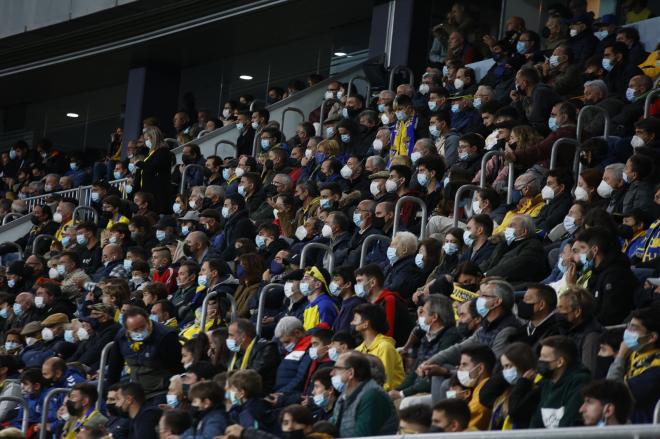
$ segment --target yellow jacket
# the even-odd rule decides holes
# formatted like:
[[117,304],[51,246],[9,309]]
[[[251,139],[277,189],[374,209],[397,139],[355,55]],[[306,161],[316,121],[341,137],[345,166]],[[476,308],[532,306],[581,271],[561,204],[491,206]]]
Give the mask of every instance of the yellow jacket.
[[643,71],[645,75],[651,77],[654,81],[660,74],[660,50],[656,50],[651,52],[647,58],[643,63],[638,66]]
[[471,414],[470,421],[468,425],[469,427],[473,427],[481,431],[488,430],[490,418],[491,418],[491,409],[481,404],[479,396],[480,392],[485,384],[488,382],[489,378],[483,378],[473,390],[468,405]]
[[511,219],[516,215],[528,215],[533,218],[538,216],[545,203],[540,194],[532,199],[527,198],[518,203],[518,206],[514,209],[507,212],[501,224],[494,230],[493,235],[503,233],[510,223]]
[[404,374],[403,362],[400,354],[396,351],[394,339],[388,336],[382,334],[378,334],[370,345],[366,346],[364,342],[356,348],[357,352],[373,355],[380,359],[384,366],[386,377],[386,381],[384,385],[385,392],[397,388],[403,382]]

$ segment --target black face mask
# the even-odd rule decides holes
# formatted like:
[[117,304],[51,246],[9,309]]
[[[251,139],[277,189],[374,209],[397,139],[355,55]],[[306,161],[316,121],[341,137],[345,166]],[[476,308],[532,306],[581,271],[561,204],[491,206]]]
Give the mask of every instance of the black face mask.
[[301,429],[297,429],[299,430],[295,430],[282,433],[282,438],[285,439],[301,439],[305,438],[305,434],[303,430]]
[[521,319],[529,320],[532,318],[534,310],[534,304],[530,304],[523,301],[522,301],[517,304],[518,313],[518,317],[523,318]]
[[597,356],[595,372],[594,373],[594,379],[604,379],[607,375],[610,366],[614,360],[614,356],[606,357]]
[[120,416],[119,411],[116,406],[115,404],[106,404],[106,409],[108,414],[113,417],[117,417]]
[[428,433],[444,433],[444,429],[443,428],[438,426],[433,425],[429,428]]
[[545,378],[551,378],[554,370],[550,367],[550,362],[541,360],[540,359],[537,363],[537,369],[539,373],[540,374]]
[[66,408],[69,414],[76,417],[80,416],[82,413],[82,407],[78,407],[76,406],[74,401],[68,400],[66,403]]
[[629,240],[634,236],[634,232],[631,226],[624,224],[622,224],[618,226],[618,235],[624,239]]
[[182,157],[182,162],[185,164],[190,164],[194,163],[194,158],[189,154],[183,154]]
[[544,38],[548,38],[550,36],[551,32],[549,28],[548,27],[544,27],[541,32],[541,36]]
[[37,217],[33,215],[31,218],[31,223],[35,225],[40,225],[41,223],[41,222]]
[[374,217],[372,221],[372,226],[375,228],[380,229],[382,230],[385,225],[385,221],[384,218],[380,217]]
[[457,331],[461,337],[466,338],[470,336],[471,332],[467,323],[458,323],[457,327]]
[[189,244],[187,243],[185,243],[183,247],[183,252],[185,256],[192,257],[193,255],[193,251]]

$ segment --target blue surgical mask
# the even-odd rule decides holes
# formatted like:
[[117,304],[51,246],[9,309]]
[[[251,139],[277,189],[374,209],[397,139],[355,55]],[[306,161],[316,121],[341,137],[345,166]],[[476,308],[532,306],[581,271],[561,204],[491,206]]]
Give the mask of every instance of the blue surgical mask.
[[477,311],[482,318],[486,317],[490,310],[487,306],[487,299],[483,297],[479,297],[476,301],[476,305]]
[[77,171],[78,169],[78,164],[74,162],[71,162],[70,165],[70,169],[73,171]]
[[516,45],[516,51],[521,55],[526,53],[527,51],[527,47],[525,42],[519,41],[518,41]]
[[451,112],[454,113],[458,113],[460,110],[459,104],[452,104],[451,108]]
[[274,258],[271,262],[270,266],[270,270],[271,274],[278,275],[284,272],[285,268],[284,264],[277,262]]
[[415,263],[419,269],[424,269],[424,262],[423,255],[420,253],[418,253],[415,257]]
[[167,394],[166,397],[166,401],[169,407],[173,408],[177,408],[179,405],[179,401],[177,395],[173,394]]
[[268,150],[270,146],[270,139],[261,139],[261,148],[264,150]]
[[558,258],[557,267],[562,274],[566,272],[566,266],[565,266],[563,261],[560,256],[559,260]]
[[1,309],[0,310],[0,317],[4,319],[8,318],[8,312],[7,308],[3,308]]
[[223,206],[221,213],[224,219],[229,218],[230,215],[229,208],[225,206],[224,208]]
[[505,230],[504,235],[506,242],[510,245],[516,238],[515,234],[515,230],[511,227],[507,227]]
[[600,30],[602,31],[598,31],[594,32],[594,36],[595,36],[601,41],[606,38],[609,34],[610,33],[606,30]]
[[328,209],[331,207],[331,203],[330,199],[325,198],[321,198],[319,203],[320,203],[321,210],[322,209]]
[[199,275],[198,278],[198,285],[201,286],[206,286],[208,282],[207,276],[205,275]]
[[518,377],[518,373],[516,368],[515,367],[511,367],[502,370],[502,374],[504,378],[509,384],[513,384],[517,379]]
[[70,243],[70,237],[68,236],[64,236],[61,241],[63,246],[64,247],[68,247]]
[[243,123],[236,123],[235,125],[238,131],[243,131],[243,130],[245,126]]
[[398,259],[398,257],[396,254],[396,248],[394,247],[388,247],[386,252],[388,260],[392,266]]
[[417,175],[417,179],[418,183],[422,186],[426,186],[428,183],[428,175],[425,173],[418,173]]
[[16,303],[14,303],[12,308],[14,313],[17,317],[19,317],[23,314],[23,310],[20,304]]
[[132,267],[132,260],[126,259],[125,258],[123,262],[123,266],[125,270],[125,271],[130,272]]
[[481,107],[482,103],[482,102],[481,98],[476,97],[478,98],[474,98],[473,102],[473,106],[475,109],[479,109]]
[[463,240],[465,244],[466,245],[471,247],[474,242],[474,238],[473,238],[468,230],[465,230],[463,234]]
[[459,152],[458,157],[460,161],[467,161],[469,158],[469,153],[465,151],[461,152]]
[[398,120],[401,121],[405,121],[408,119],[408,115],[406,112],[402,111],[398,111],[395,113]]
[[341,393],[344,389],[346,384],[342,381],[341,376],[337,375],[333,375],[331,378],[331,382],[336,391]]
[[322,152],[316,152],[314,155],[315,160],[317,164],[318,165],[319,165],[327,159],[327,154],[326,154]]
[[231,172],[230,168],[224,168],[222,171],[222,175],[224,180],[229,180],[231,176]]
[[113,175],[116,181],[117,180],[118,180],[122,178],[121,172],[117,171],[115,171],[114,170]]
[[383,113],[385,110],[385,105],[383,104],[378,104],[378,109],[379,113]]
[[155,314],[150,314],[149,317],[150,320],[155,323],[159,323],[159,320],[157,315]]
[[64,340],[69,343],[75,343],[75,340],[73,334],[73,330],[65,330],[64,336]]
[[630,88],[627,88],[625,95],[627,100],[630,102],[632,102],[636,99],[635,95],[635,91],[634,89],[629,87]]
[[331,126],[326,128],[326,136],[327,138],[331,138],[334,137],[335,133],[335,128]]
[[445,253],[445,254],[450,255],[457,253],[459,249],[457,243],[447,242],[443,244],[443,249]]
[[560,58],[556,55],[552,55],[552,57],[551,55],[548,62],[551,67],[556,67],[560,64],[559,59]]
[[440,132],[438,128],[434,125],[430,125],[429,128],[429,132],[432,137],[436,138],[440,136]]
[[16,284],[16,280],[14,279],[9,279],[7,280],[7,284],[10,288],[14,288]]
[[350,134],[341,134],[340,137],[342,142],[345,143],[349,143],[351,139],[351,138]]
[[341,293],[341,288],[336,282],[332,281],[329,285],[329,290],[332,295],[337,296]]
[[367,296],[368,295],[368,291],[365,289],[363,284],[361,283],[356,283],[355,286],[355,292],[358,297],[363,298]]
[[592,262],[588,257],[588,253],[580,253],[579,256],[582,267],[583,265],[583,270],[587,271],[590,267],[591,269]]
[[358,212],[354,212],[353,215],[353,221],[356,226],[359,227],[362,225],[363,221],[360,213]]
[[128,194],[132,193],[133,189],[133,186],[129,184],[125,184],[127,185],[124,185],[124,189],[127,194]]
[[255,243],[257,247],[258,248],[260,249],[265,247],[266,246],[266,242],[265,238],[261,235],[257,235],[255,238]]
[[602,61],[602,67],[608,72],[612,70],[614,66],[610,59],[608,58],[603,58]]
[[639,342],[639,337],[640,339],[639,333],[626,329],[623,335],[623,343],[630,349],[634,351],[638,351],[642,347]]
[[437,105],[436,101],[430,101],[429,100],[428,105],[430,111],[435,111],[437,107]]
[[135,341],[143,341],[147,338],[149,334],[148,330],[144,330],[142,331],[129,331],[129,335],[132,340]]
[[4,346],[6,351],[10,351],[15,350],[21,347],[21,345],[15,342],[10,341],[6,341]]
[[311,289],[308,282],[300,282],[299,287],[300,291],[303,296],[308,296],[310,293],[311,295]]
[[163,230],[157,230],[156,233],[156,237],[159,242],[161,242],[165,240],[166,238],[166,232]]
[[313,401],[315,405],[319,407],[324,408],[326,407],[328,403],[327,399],[323,394],[313,395]]
[[548,121],[548,125],[549,127],[552,131],[556,131],[559,127],[558,123],[557,122],[556,117],[550,117]]
[[426,333],[428,333],[430,331],[431,327],[432,326],[427,323],[426,322],[426,318],[423,316],[419,316],[418,321],[418,326]]
[[235,339],[231,338],[227,338],[226,341],[226,345],[228,349],[232,352],[237,352],[240,350],[240,346],[237,344]]

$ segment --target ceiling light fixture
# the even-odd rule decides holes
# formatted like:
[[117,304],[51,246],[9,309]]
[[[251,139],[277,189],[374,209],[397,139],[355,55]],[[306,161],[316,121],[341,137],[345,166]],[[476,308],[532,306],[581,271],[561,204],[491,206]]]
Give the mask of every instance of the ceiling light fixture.
[[240,75],[239,78],[243,80],[252,80],[253,78],[252,76],[248,75]]
[[77,113],[70,112],[66,114],[67,117],[72,118],[78,118],[79,116],[79,114]]
[[338,57],[343,57],[347,56],[347,53],[343,52],[335,52],[334,55]]

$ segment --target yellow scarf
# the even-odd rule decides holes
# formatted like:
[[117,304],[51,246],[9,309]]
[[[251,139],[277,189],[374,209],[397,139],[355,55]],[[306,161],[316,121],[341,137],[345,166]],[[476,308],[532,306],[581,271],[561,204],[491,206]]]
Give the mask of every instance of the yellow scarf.
[[[248,346],[241,362],[240,369],[243,370],[247,368],[249,358],[255,342],[256,338],[252,340]],[[238,353],[235,353],[232,359],[231,365],[230,366],[230,370],[234,370],[235,364],[237,360],[237,357]]]
[[660,347],[644,353],[633,352],[630,358],[630,366],[625,378],[629,379],[642,374],[648,369],[654,367],[660,367]]
[[99,412],[95,408],[89,415],[82,419],[78,420],[71,430],[64,436],[64,439],[75,439],[77,436],[77,434],[81,428],[87,422],[95,415]]
[[[130,337],[130,336],[127,331],[126,337],[131,341],[130,347],[134,352],[138,352],[141,348],[144,342],[145,341],[133,341]],[[148,338],[151,333],[153,328],[151,322],[152,321],[148,321],[148,325],[147,329],[148,333],[147,337],[144,339]]]

